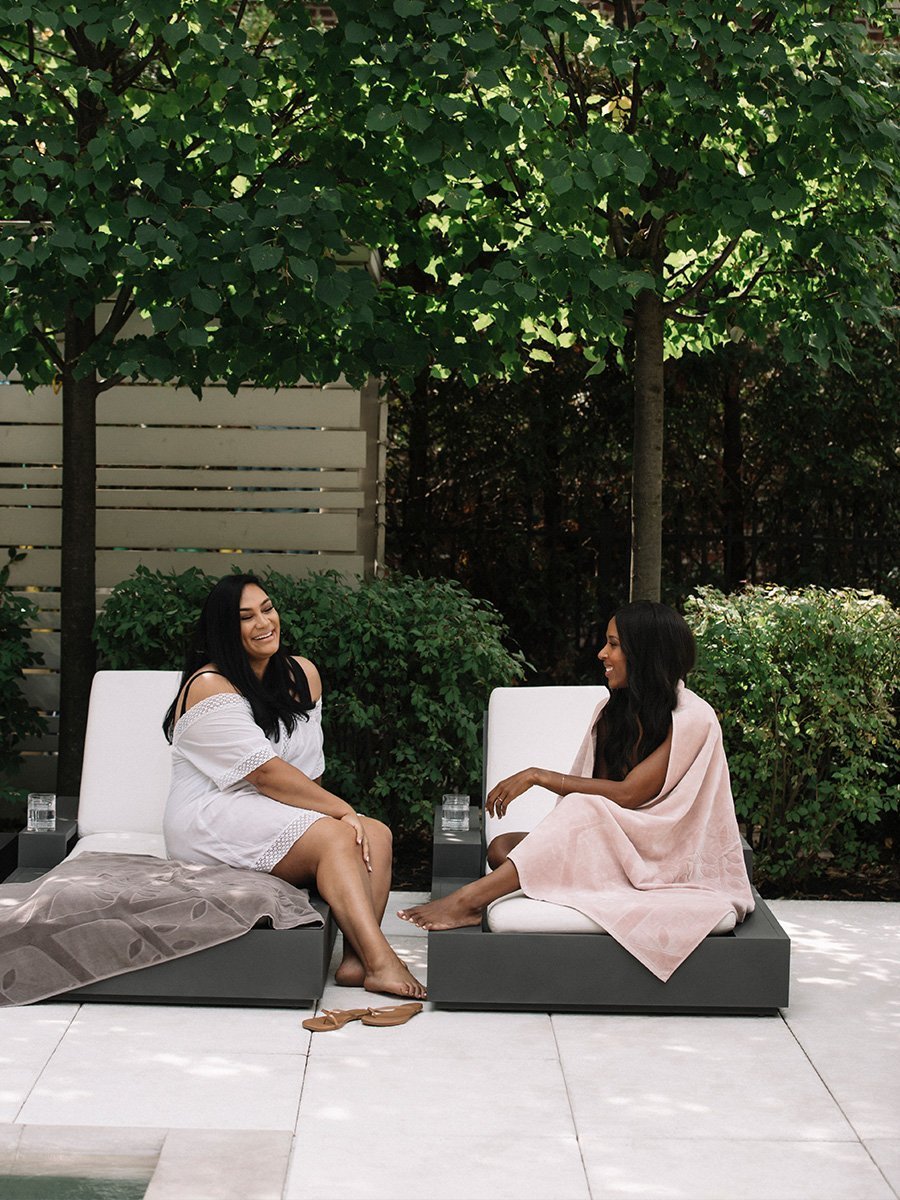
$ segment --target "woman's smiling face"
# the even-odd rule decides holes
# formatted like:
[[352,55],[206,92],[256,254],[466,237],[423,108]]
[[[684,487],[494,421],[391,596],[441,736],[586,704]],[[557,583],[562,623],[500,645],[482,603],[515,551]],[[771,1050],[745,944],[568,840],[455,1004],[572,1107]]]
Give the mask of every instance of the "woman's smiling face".
[[607,627],[606,638],[606,643],[600,651],[598,657],[605,670],[607,686],[611,689],[626,687],[627,683],[627,662],[619,638],[615,620],[613,618]]
[[258,675],[262,674],[269,660],[280,647],[280,619],[272,601],[260,587],[254,584],[247,584],[242,590],[240,602],[240,622],[242,643],[252,668]]

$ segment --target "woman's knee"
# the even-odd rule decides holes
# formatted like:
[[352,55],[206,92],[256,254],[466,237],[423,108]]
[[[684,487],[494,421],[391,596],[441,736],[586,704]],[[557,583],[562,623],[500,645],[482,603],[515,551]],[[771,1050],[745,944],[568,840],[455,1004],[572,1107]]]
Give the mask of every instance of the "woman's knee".
[[487,849],[486,860],[492,870],[496,870],[506,862],[510,851],[521,842],[526,835],[522,833],[500,834],[492,840]]
[[370,843],[375,843],[382,844],[389,847],[392,843],[393,837],[392,832],[386,824],[377,819],[364,816],[362,819],[364,828]]
[[317,843],[321,845],[324,852],[337,851],[341,852],[350,850],[356,847],[357,831],[351,824],[330,816],[325,816],[314,823],[309,831],[315,831]]

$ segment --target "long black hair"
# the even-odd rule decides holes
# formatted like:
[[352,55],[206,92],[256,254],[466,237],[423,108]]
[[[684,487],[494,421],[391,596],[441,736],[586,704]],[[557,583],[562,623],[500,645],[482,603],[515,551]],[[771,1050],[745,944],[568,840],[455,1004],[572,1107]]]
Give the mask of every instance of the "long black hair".
[[619,641],[626,660],[627,680],[626,687],[611,689],[611,697],[601,715],[598,729],[597,758],[603,761],[607,778],[620,780],[664,741],[671,726],[671,715],[676,705],[678,682],[686,679],[695,662],[694,636],[682,616],[666,605],[650,601],[637,601],[620,608],[614,615]]
[[314,707],[307,678],[283,642],[267,664],[261,680],[252,670],[241,640],[240,627],[240,604],[243,591],[247,585],[255,585],[265,591],[259,579],[251,574],[232,574],[222,578],[212,588],[205,601],[197,624],[188,643],[182,677],[175,699],[165,715],[163,729],[170,742],[176,718],[176,704],[185,683],[205,664],[210,663],[233,685],[250,704],[255,722],[271,739],[279,740],[282,722],[289,734],[300,719],[308,720],[308,712]]

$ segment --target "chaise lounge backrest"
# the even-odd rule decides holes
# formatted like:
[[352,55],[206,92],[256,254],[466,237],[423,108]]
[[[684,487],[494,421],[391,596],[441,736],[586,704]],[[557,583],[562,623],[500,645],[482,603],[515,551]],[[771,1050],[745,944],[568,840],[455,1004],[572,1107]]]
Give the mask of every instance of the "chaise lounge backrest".
[[[498,688],[493,691],[489,701],[485,751],[485,794],[502,779],[531,765],[565,773],[569,772],[596,706],[607,693],[606,687],[598,686],[569,686]],[[556,795],[543,788],[533,788],[516,800],[502,822],[486,815],[486,839],[488,843],[499,832],[530,831],[555,805]]]
[[161,722],[178,689],[179,671],[100,671],[95,675],[91,690],[78,811],[78,840],[73,855],[88,851],[126,852],[166,857],[162,826],[171,770],[171,748],[162,731]]

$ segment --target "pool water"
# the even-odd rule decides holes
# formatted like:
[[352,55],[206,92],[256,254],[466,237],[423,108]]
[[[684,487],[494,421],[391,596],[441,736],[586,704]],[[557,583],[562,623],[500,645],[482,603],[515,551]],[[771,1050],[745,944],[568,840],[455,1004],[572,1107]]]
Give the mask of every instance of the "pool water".
[[143,1200],[149,1183],[149,1178],[128,1179],[92,1178],[87,1177],[42,1175],[38,1176],[0,1175],[0,1197],[4,1200]]

